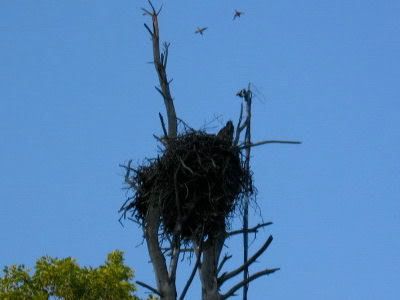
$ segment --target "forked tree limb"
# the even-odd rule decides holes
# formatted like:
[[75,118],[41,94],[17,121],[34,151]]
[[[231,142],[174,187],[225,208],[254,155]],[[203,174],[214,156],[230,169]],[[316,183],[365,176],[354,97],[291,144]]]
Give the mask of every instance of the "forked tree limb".
[[223,300],[235,295],[235,292],[244,286],[249,284],[252,281],[262,276],[271,274],[281,269],[279,268],[275,268],[273,269],[266,269],[262,271],[260,271],[250,276],[246,279],[233,286],[230,290],[221,296],[221,299]]
[[224,265],[228,260],[232,258],[232,255],[224,255],[224,256],[217,269],[217,274],[220,273],[220,272],[222,269]]
[[235,230],[227,233],[227,236],[230,237],[234,235],[241,234],[243,234],[246,230],[248,234],[249,233],[257,233],[259,229],[273,224],[272,222],[264,222],[266,223],[258,224],[256,226],[246,229]]
[[220,287],[228,280],[241,273],[253,263],[255,262],[257,258],[263,254],[272,242],[273,238],[271,235],[267,240],[254,255],[249,258],[246,262],[236,269],[232,271],[227,273],[227,272],[223,273],[218,279],[219,287]]
[[165,258],[161,250],[158,236],[158,232],[160,224],[160,212],[158,207],[154,207],[148,210],[145,221],[145,226],[144,231],[147,244],[148,250],[150,257],[154,270],[156,277],[158,290],[161,297],[161,299],[174,299],[176,296],[176,291],[175,282],[170,282],[168,271],[166,264]]

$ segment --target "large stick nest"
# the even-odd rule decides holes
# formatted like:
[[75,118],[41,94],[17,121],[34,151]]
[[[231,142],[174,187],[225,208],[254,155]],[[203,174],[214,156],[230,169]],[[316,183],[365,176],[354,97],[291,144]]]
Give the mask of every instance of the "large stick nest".
[[248,190],[248,183],[251,182],[249,172],[244,169],[241,163],[239,150],[232,146],[232,141],[200,131],[192,131],[180,135],[169,143],[161,152],[158,158],[149,161],[145,164],[134,169],[129,166],[127,167],[126,181],[134,192],[133,196],[122,206],[121,211],[125,214],[130,213],[142,225],[146,226],[146,216],[150,207],[159,207],[162,227],[165,234],[178,234],[185,240],[207,236],[212,236],[226,229],[230,217],[237,206],[238,202]]

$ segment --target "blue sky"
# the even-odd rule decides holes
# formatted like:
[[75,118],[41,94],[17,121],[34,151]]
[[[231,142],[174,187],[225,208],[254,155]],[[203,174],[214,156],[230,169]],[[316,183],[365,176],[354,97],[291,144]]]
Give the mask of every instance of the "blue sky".
[[[227,119],[237,120],[240,101],[233,95],[251,81],[259,90],[254,101],[253,136],[255,141],[265,139],[296,139],[304,141],[301,146],[271,145],[254,149],[252,161],[256,184],[259,191],[258,201],[264,220],[275,222],[252,243],[251,252],[271,233],[275,237],[271,247],[252,271],[267,267],[282,267],[280,272],[259,280],[250,286],[250,299],[395,299],[399,298],[400,248],[400,123],[400,34],[400,1],[339,0],[335,1],[218,1],[165,1],[161,18],[161,39],[171,42],[168,75],[173,78],[172,90],[178,115],[195,127],[208,126],[209,131],[217,131]],[[21,262],[31,267],[38,257],[46,254],[59,257],[73,256],[83,265],[99,265],[111,249],[125,250],[127,263],[135,269],[137,279],[153,283],[153,274],[139,230],[134,224],[119,225],[117,212],[125,197],[122,190],[123,172],[117,165],[131,159],[137,163],[156,154],[156,143],[151,134],[160,132],[158,112],[164,112],[162,101],[153,86],[158,82],[151,61],[151,45],[140,9],[146,1],[18,1],[2,0],[0,4],[0,202],[0,266]],[[236,255],[231,267],[240,263],[240,239],[229,242],[227,251]],[[231,21],[235,7],[246,12],[239,20]],[[197,26],[209,26],[203,37],[193,34]],[[199,298],[198,283],[189,294],[193,300]],[[188,273],[184,267],[178,282],[180,289]],[[253,213],[250,223],[255,224],[261,219]]]

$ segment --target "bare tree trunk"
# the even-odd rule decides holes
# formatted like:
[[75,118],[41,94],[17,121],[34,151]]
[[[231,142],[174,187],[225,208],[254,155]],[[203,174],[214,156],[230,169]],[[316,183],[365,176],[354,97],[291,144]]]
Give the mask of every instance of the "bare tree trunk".
[[222,296],[219,291],[218,274],[218,263],[220,255],[226,236],[225,232],[221,232],[219,235],[213,238],[209,238],[205,244],[203,252],[203,258],[202,262],[199,267],[199,272],[202,288],[202,300],[221,300]]
[[[149,207],[144,228],[145,237],[149,253],[156,277],[158,291],[156,291],[162,300],[176,300],[177,296],[176,285],[175,281],[176,277],[176,271],[180,249],[179,241],[170,247],[173,249],[170,265],[170,270],[168,271],[165,257],[161,250],[159,238],[160,216],[159,206],[155,205]],[[151,11],[143,8],[144,14],[149,15],[152,19],[152,29],[146,24],[144,24],[151,36],[153,47],[153,62],[158,76],[160,87],[156,87],[157,91],[162,95],[167,114],[168,126],[168,130],[166,138],[175,138],[177,134],[177,118],[174,105],[169,86],[170,82],[167,77],[166,69],[168,58],[168,50],[169,44],[164,43],[164,48],[162,53],[160,49],[159,31],[158,18],[160,11],[156,11],[150,0],[149,4],[151,7]],[[160,115],[161,120],[164,127],[162,116]],[[158,203],[156,200],[152,203]]]
[[[248,259],[248,226],[249,222],[248,219],[249,197],[250,197],[252,182],[251,184],[251,177],[249,177],[246,183],[246,195],[244,201],[243,224],[243,245],[244,249],[243,254],[243,263],[246,263]],[[246,146],[251,144],[251,111],[252,93],[250,89],[250,85],[249,83],[247,91],[244,92],[244,98],[246,105],[246,112],[247,116],[246,121],[245,142]],[[251,147],[245,148],[245,163],[244,167],[247,172],[251,171],[250,170],[250,155]],[[248,288],[248,283],[243,286],[243,300],[247,300]],[[249,276],[248,266],[243,270],[243,280],[247,280]]]

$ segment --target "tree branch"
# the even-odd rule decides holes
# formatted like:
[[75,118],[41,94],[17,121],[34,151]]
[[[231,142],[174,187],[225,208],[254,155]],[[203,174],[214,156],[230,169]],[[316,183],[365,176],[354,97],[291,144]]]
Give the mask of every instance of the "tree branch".
[[157,12],[156,14],[155,7],[151,4],[153,3],[149,0],[148,1],[148,2],[152,9],[152,13],[157,16],[158,14]]
[[231,258],[232,258],[232,255],[224,255],[224,256],[217,269],[217,274],[221,271],[225,263]]
[[[181,248],[179,251],[183,253],[184,252],[188,252],[190,253],[194,251],[193,249],[189,248]],[[165,247],[160,249],[162,249],[162,250],[167,252],[172,250],[173,249],[169,247]]]
[[147,24],[143,24],[149,33],[150,33],[153,45],[153,60],[156,71],[159,79],[160,89],[156,87],[156,88],[160,93],[163,97],[165,107],[167,112],[168,126],[168,137],[174,138],[177,134],[177,119],[174,105],[169,86],[169,83],[166,72],[166,65],[168,57],[168,50],[169,44],[165,43],[163,52],[160,54],[159,30],[158,19],[158,14],[160,13],[161,9],[157,12],[151,2],[152,1],[148,1],[151,8],[151,12],[145,9],[142,9],[145,15],[151,16],[152,20],[153,30],[151,30]]
[[172,253],[170,263],[169,276],[170,282],[175,282],[176,277],[176,273],[179,259],[180,252],[180,248],[181,240],[180,242],[181,228],[181,222],[182,218],[180,208],[180,201],[179,197],[178,184],[177,175],[180,169],[180,166],[175,170],[174,177],[175,198],[177,210],[177,215],[176,224],[174,229],[173,236],[171,243]]
[[235,137],[233,145],[237,145],[239,141],[241,132],[244,129],[239,129],[241,128],[241,124],[243,115],[243,103],[241,103],[240,113],[239,115],[238,124],[237,122]]
[[274,237],[270,236],[267,240],[258,251],[243,264],[241,266],[234,270],[228,273],[223,273],[218,279],[218,283],[220,288],[223,284],[223,283],[235,276],[239,274],[251,265],[261,254],[265,252],[268,247],[271,243]]
[[144,231],[148,249],[151,261],[153,266],[157,281],[157,285],[159,293],[163,295],[168,295],[176,293],[174,283],[169,282],[169,277],[168,270],[166,264],[165,258],[160,248],[158,236],[158,230],[160,222],[160,213],[158,207],[150,207],[146,215]]
[[[153,33],[150,28],[149,28],[147,24],[144,23],[145,28],[146,28],[152,37]],[[155,62],[150,62],[153,63]]]
[[159,113],[160,123],[161,121],[162,128],[164,135],[165,139],[166,137],[167,139],[168,135],[165,125],[164,119],[161,113]]
[[242,144],[237,146],[239,149],[240,150],[253,147],[262,145],[267,144],[278,144],[276,143],[283,144],[300,144],[303,142],[297,141],[291,141],[273,140],[267,140],[263,141],[254,143],[246,144]]
[[228,233],[227,232],[228,237],[235,235],[245,233],[243,232],[252,233],[257,233],[260,228],[268,226],[274,224],[271,222],[267,222],[265,223],[259,224],[251,228],[238,230],[232,231]]
[[220,296],[217,278],[217,267],[221,251],[225,241],[226,233],[224,229],[223,229],[215,236],[208,237],[208,238],[204,245],[203,257],[199,269],[199,275],[201,283],[202,289],[202,299],[220,299]]
[[202,237],[199,245],[198,250],[196,261],[192,271],[189,278],[186,283],[181,295],[180,294],[179,300],[184,300],[184,298],[193,280],[196,273],[197,269],[200,265],[201,261],[202,250],[203,246],[203,237]]
[[238,290],[252,281],[262,276],[271,274],[281,269],[279,268],[276,268],[272,269],[266,269],[262,271],[256,273],[248,277],[247,279],[243,280],[234,286],[226,293],[222,295],[221,299],[226,299],[232,296],[234,296],[234,293]]
[[174,242],[175,244],[173,247],[171,256],[170,267],[169,277],[171,282],[175,282],[176,277],[176,273],[179,259],[180,251],[180,246],[179,235],[174,236],[175,240]]
[[153,134],[153,137],[159,142],[165,146],[167,145],[166,140],[157,136],[158,135]]
[[155,288],[143,282],[139,281],[135,281],[136,283],[137,284],[143,287],[148,289],[149,290],[153,293],[158,294],[156,295],[161,296],[160,292]]
[[177,118],[178,121],[182,123],[185,127],[193,131],[197,131],[192,127],[188,124],[188,123],[183,120],[179,118]]
[[[168,52],[170,44],[171,43],[164,42],[163,47],[164,45],[164,51],[165,55],[163,61],[162,59],[162,63],[165,70],[166,69],[168,60],[168,56],[169,52]],[[168,85],[171,81],[172,83],[172,78],[168,83]]]

